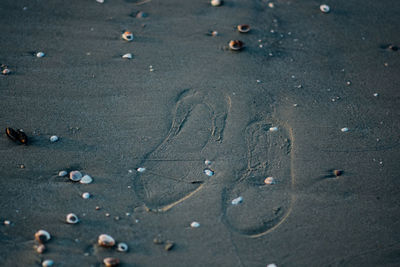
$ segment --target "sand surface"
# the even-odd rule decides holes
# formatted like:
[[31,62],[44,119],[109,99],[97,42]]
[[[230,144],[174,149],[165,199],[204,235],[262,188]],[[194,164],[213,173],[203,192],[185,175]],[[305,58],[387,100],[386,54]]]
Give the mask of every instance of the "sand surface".
[[[2,266],[40,266],[44,259],[53,259],[56,266],[102,266],[103,257],[119,257],[122,266],[266,266],[274,262],[277,266],[398,266],[400,259],[400,181],[399,176],[400,90],[400,51],[389,50],[388,45],[400,46],[400,2],[396,0],[374,1],[325,1],[332,8],[329,14],[320,12],[318,0],[296,1],[226,0],[221,7],[212,7],[208,1],[186,0],[107,0],[102,4],[92,0],[2,0],[0,4],[0,63],[8,66],[12,73],[0,76],[0,123],[3,133],[0,139],[0,261]],[[130,246],[127,253],[96,245],[98,236],[105,233]],[[72,182],[67,177],[57,177],[60,170],[78,170],[93,177],[94,183],[86,185]],[[53,236],[44,255],[35,251],[34,233],[40,229],[46,229]],[[5,127],[22,128],[30,139],[27,146],[15,144],[4,133]],[[242,40],[246,46],[239,52],[229,51],[229,40]],[[152,242],[155,237],[175,244],[170,252]],[[65,224],[65,216],[72,211],[81,221],[76,225]],[[135,39],[129,43],[120,38],[124,30],[132,31]],[[243,34],[236,30],[237,24],[250,24],[251,32]],[[275,185],[264,185],[265,177],[274,177]],[[81,197],[82,192],[90,192],[93,196],[86,200]],[[61,139],[53,144],[48,140],[55,134]],[[334,168],[343,171],[342,176],[331,175]],[[148,17],[136,18],[138,11],[146,12]],[[127,53],[134,54],[131,60],[120,58]],[[189,227],[193,221],[201,223],[199,228]],[[40,51],[46,53],[42,59],[33,54]],[[203,172],[207,168],[215,174],[209,177]],[[239,197],[243,200],[235,206],[231,201]],[[208,35],[208,31],[218,31],[217,37]],[[139,166],[147,169],[142,173],[135,171]]]

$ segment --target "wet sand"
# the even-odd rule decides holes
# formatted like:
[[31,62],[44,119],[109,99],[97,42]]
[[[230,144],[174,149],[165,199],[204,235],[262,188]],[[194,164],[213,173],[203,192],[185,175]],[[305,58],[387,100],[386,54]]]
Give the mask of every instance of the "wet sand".
[[[3,133],[0,144],[2,154],[0,166],[0,221],[10,220],[10,225],[0,225],[0,258],[3,266],[39,266],[44,259],[53,259],[56,266],[101,266],[104,257],[119,257],[122,266],[266,266],[274,262],[277,266],[396,266],[400,262],[399,199],[399,118],[400,52],[386,48],[390,44],[400,46],[397,26],[400,20],[400,3],[396,1],[326,1],[332,12],[323,14],[317,1],[273,1],[273,8],[265,1],[225,1],[221,7],[212,7],[208,1],[121,1],[26,1],[3,0],[1,4],[0,63],[8,66],[12,73],[0,76],[0,127],[23,128],[30,140],[27,146],[15,144]],[[123,253],[97,246],[97,237],[104,232],[129,245],[129,252]],[[79,170],[93,177],[94,182],[86,186],[57,175],[60,170]],[[40,229],[48,230],[52,236],[43,255],[35,251],[34,233]],[[228,41],[237,39],[246,43],[241,52],[228,51]],[[163,241],[172,240],[175,245],[169,252],[152,240],[159,236]],[[65,216],[73,211],[81,220],[77,225],[65,224]],[[244,34],[238,33],[235,26],[243,23],[251,25],[251,32]],[[120,38],[124,30],[132,31],[135,39],[129,43]],[[272,176],[277,183],[265,186],[264,178]],[[147,12],[146,18],[135,18],[137,11]],[[42,59],[32,55],[40,50],[47,54]],[[342,176],[332,176],[332,169],[343,170]],[[90,192],[92,197],[86,200],[81,197],[82,192]],[[244,200],[235,206],[230,202],[241,196]],[[120,57],[127,53],[133,53],[131,61]],[[61,139],[54,143],[48,141],[53,134]],[[198,229],[189,227],[192,221],[200,222]],[[204,174],[206,167],[215,173],[211,177]],[[142,174],[135,170],[139,167],[147,168]],[[215,29],[217,36],[206,35]]]

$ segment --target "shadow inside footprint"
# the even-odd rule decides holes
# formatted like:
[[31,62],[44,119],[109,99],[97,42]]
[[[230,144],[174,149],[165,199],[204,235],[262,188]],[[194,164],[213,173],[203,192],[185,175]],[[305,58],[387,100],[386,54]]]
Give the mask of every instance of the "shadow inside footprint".
[[[224,221],[228,226],[232,230],[248,236],[257,237],[265,234],[276,228],[279,224],[283,222],[290,212],[292,203],[291,188],[293,181],[291,171],[291,139],[287,130],[283,127],[279,127],[277,131],[270,130],[271,125],[263,122],[255,122],[246,127],[247,159],[247,168],[241,177],[232,187],[223,193]],[[236,199],[241,196],[243,202],[232,204],[232,200]],[[266,184],[264,180],[268,177],[273,177],[267,180],[273,184]]]

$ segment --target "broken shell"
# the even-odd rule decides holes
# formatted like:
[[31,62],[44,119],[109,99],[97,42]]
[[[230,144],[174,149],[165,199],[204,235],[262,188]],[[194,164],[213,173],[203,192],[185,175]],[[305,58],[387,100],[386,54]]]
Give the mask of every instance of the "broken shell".
[[46,248],[43,244],[39,244],[41,245],[37,246],[36,251],[40,254],[44,253],[46,249]]
[[128,250],[128,245],[126,243],[120,242],[122,243],[118,243],[117,248],[118,251],[121,252],[127,252]]
[[89,184],[93,182],[93,180],[89,175],[85,175],[81,178],[80,183],[83,184]]
[[120,262],[118,258],[117,258],[108,257],[104,259],[103,262],[106,265],[104,266],[111,267],[118,266]]
[[345,127],[340,130],[343,132],[348,132],[349,130],[349,128]]
[[46,259],[48,260],[44,260],[42,263],[42,266],[45,267],[49,267],[54,265],[54,261],[49,259]]
[[64,177],[68,174],[67,171],[60,171],[58,174],[59,177]]
[[232,50],[237,51],[242,49],[243,48],[243,44],[244,44],[242,41],[238,40],[231,40],[229,43],[229,48]]
[[333,174],[337,177],[342,175],[343,171],[339,170],[333,170]]
[[70,180],[74,181],[76,182],[81,180],[82,178],[82,173],[78,171],[71,171],[69,176]]
[[58,136],[54,136],[56,135],[50,137],[50,141],[54,143],[55,142],[59,140]]
[[240,204],[243,200],[243,197],[240,196],[238,197],[234,199],[233,199],[231,203],[233,204],[231,205],[236,205]]
[[137,167],[137,171],[141,173],[142,173],[147,169],[143,167],[139,167],[138,169]]
[[45,56],[45,53],[41,52],[37,52],[39,53],[36,53],[36,57],[41,58]]
[[241,33],[246,33],[250,31],[250,26],[246,24],[241,24],[237,26],[238,31]]
[[70,224],[75,224],[79,222],[79,220],[76,214],[72,213],[71,213],[67,215],[66,218],[66,222]]
[[174,242],[170,241],[166,241],[166,243],[164,247],[165,250],[168,251],[172,250],[172,249],[174,246],[175,245]]
[[105,234],[101,234],[98,238],[98,243],[100,246],[107,247],[113,247],[115,245],[115,241],[114,238],[113,238],[109,235]]
[[196,228],[200,227],[200,223],[199,223],[195,221],[194,221],[189,225],[193,228]]
[[269,128],[269,131],[273,132],[278,131],[278,127],[273,127]]
[[7,68],[6,68],[2,70],[2,74],[5,75],[7,75],[11,73],[11,70]]
[[82,195],[82,198],[85,199],[89,199],[91,197],[90,193],[86,192],[85,191]]
[[126,31],[122,34],[122,38],[127,41],[132,41],[134,37],[133,36],[132,32]]
[[330,7],[328,5],[324,4],[323,4],[321,5],[320,6],[320,10],[324,13],[329,13],[330,11]]
[[50,240],[51,239],[51,235],[46,231],[44,230],[40,230],[35,233],[35,239],[40,243],[44,243]]
[[122,55],[122,58],[127,59],[132,59],[132,57],[133,57],[131,53],[127,53],[127,54]]
[[214,6],[220,6],[222,4],[222,0],[211,0],[211,5]]
[[267,185],[272,185],[276,183],[275,179],[272,177],[267,177],[266,179],[265,177],[264,183]]
[[214,171],[213,171],[210,169],[205,169],[204,172],[207,176],[213,176],[214,175]]

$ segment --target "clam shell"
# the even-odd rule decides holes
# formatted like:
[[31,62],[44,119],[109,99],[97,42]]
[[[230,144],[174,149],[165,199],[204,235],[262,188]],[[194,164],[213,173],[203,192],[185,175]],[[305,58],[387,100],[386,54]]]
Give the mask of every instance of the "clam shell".
[[234,199],[233,199],[231,203],[233,204],[231,205],[236,205],[240,204],[243,200],[243,197],[240,196],[238,197]]
[[238,51],[242,49],[243,47],[243,42],[239,40],[231,40],[229,43],[229,48],[234,51]]
[[50,137],[50,141],[53,142],[57,142],[59,140],[58,136],[53,135],[53,136]]
[[134,37],[133,36],[132,32],[126,31],[122,34],[122,38],[127,41],[132,41]]
[[89,192],[85,192],[82,194],[82,198],[85,199],[89,199],[91,196]]
[[37,54],[36,52],[36,57],[41,58],[45,56],[45,53],[43,52],[38,52]]
[[66,222],[70,224],[75,224],[79,222],[79,219],[77,215],[73,213],[71,213],[67,215],[66,218]]
[[93,182],[93,180],[89,175],[85,175],[81,178],[80,183],[83,184],[89,184]]
[[340,130],[343,132],[348,132],[349,130],[349,128],[345,127]]
[[189,225],[193,228],[197,228],[200,227],[200,223],[195,221],[194,221]]
[[328,5],[324,4],[323,4],[321,5],[320,6],[320,10],[324,13],[329,13],[330,11],[330,7]]
[[238,31],[241,33],[246,33],[250,31],[250,26],[246,24],[241,24],[237,26]]
[[81,180],[82,178],[82,173],[78,171],[71,171],[69,176],[70,180],[77,182]]
[[64,177],[69,173],[66,171],[60,171],[58,174],[59,177]]
[[121,252],[127,252],[128,250],[128,245],[126,243],[120,242],[122,243],[118,243],[117,248],[118,251]]
[[214,6],[220,6],[222,4],[222,0],[211,0],[211,5]]
[[204,173],[208,176],[210,176],[210,177],[214,175],[214,171],[210,169],[206,168],[208,169],[204,169]]
[[35,233],[35,239],[40,243],[44,243],[50,240],[51,239],[51,235],[47,231],[43,230],[40,230]]
[[54,261],[49,259],[46,259],[48,260],[44,260],[42,263],[42,266],[45,267],[49,267],[54,265]]
[[100,246],[107,247],[113,247],[115,245],[115,241],[114,238],[109,235],[105,234],[101,234],[98,238],[98,243]]
[[276,182],[275,178],[271,177],[267,177],[266,179],[265,177],[264,183],[267,185],[271,185],[276,184]]
[[118,266],[120,262],[118,258],[117,258],[108,257],[104,259],[103,262],[104,263],[106,267],[113,267]]
[[132,57],[133,57],[131,53],[127,53],[127,54],[122,55],[122,58],[127,59],[132,59]]

